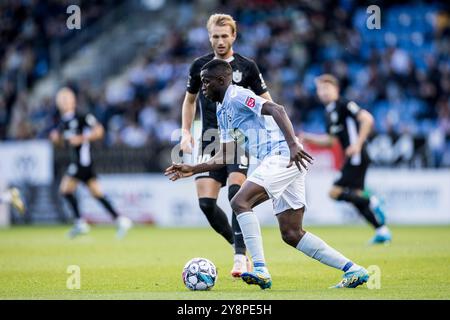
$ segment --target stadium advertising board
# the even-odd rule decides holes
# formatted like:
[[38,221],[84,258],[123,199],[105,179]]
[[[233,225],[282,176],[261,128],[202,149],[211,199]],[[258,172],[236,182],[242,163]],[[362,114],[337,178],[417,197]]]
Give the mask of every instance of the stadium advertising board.
[[[100,180],[106,193],[119,210],[137,222],[146,223],[155,223],[161,226],[173,227],[182,226],[207,226],[207,222],[199,207],[195,191],[193,178],[185,179],[172,183],[164,176],[157,174],[138,175],[102,175]],[[398,224],[450,224],[450,171],[436,170],[421,171],[401,170],[386,170],[370,169],[367,179],[367,186],[384,200],[389,223]],[[307,179],[307,197],[308,205],[305,217],[305,225],[323,225],[364,223],[360,217],[350,205],[340,202],[335,202],[328,198],[328,190],[338,173],[334,171],[312,170]],[[82,209],[89,221],[99,223],[110,222],[110,218],[104,211],[87,193],[87,189],[81,189]],[[262,225],[277,225],[276,220],[272,213],[271,203],[268,201],[255,209]],[[230,216],[231,209],[227,199],[226,188],[222,188],[218,203]]]
[[53,152],[51,143],[46,140],[33,140],[31,141],[24,141],[6,142],[0,143],[0,178],[8,184],[29,183],[37,185],[47,185],[53,182]]

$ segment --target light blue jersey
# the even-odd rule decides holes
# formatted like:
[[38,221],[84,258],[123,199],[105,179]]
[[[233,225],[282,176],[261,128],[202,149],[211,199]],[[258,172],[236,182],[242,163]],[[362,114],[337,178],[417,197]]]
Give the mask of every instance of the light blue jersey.
[[244,143],[245,147],[249,154],[260,160],[272,155],[290,156],[290,152],[284,136],[282,132],[272,116],[261,115],[262,105],[268,101],[258,96],[252,91],[236,85],[230,85],[226,92],[222,103],[217,103],[217,116],[220,133],[220,138],[222,143],[230,142],[234,140],[240,143]]

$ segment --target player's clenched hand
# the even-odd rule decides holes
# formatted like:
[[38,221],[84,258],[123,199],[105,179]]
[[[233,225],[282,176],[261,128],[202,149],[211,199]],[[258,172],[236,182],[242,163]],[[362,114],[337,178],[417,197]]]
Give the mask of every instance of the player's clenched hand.
[[181,150],[185,153],[191,154],[192,152],[192,147],[194,144],[194,140],[192,136],[189,132],[185,132],[187,133],[184,133],[181,140],[180,145]]
[[355,155],[360,153],[362,148],[360,144],[356,143],[347,147],[345,151],[346,156],[351,157],[354,155]]
[[184,164],[173,164],[173,165],[169,167],[165,170],[165,175],[167,176],[171,176],[168,178],[172,181],[175,181],[179,179],[189,177],[193,175],[194,171],[194,170],[193,166],[188,165]]
[[307,169],[307,165],[305,161],[311,164],[313,159],[311,155],[309,155],[305,150],[304,152],[302,145],[297,142],[291,146],[290,147],[290,161],[287,167],[288,168],[289,168],[295,163],[297,167],[300,171],[302,171],[301,167]]

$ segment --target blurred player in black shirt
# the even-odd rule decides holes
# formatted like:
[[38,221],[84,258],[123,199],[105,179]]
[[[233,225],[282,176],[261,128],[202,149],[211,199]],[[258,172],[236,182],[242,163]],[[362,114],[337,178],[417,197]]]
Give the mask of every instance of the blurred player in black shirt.
[[[208,62],[216,58],[220,58],[229,62],[233,70],[233,83],[250,89],[267,100],[272,100],[262,76],[255,62],[234,52],[232,46],[236,38],[236,23],[231,16],[223,14],[213,14],[208,20],[207,27],[213,52],[204,56],[197,58],[190,67],[187,89],[182,108],[182,131],[181,150],[185,153],[192,153],[194,140],[190,132],[197,105],[200,109],[202,124],[202,139],[200,147],[199,163],[207,161],[214,155],[214,149],[218,150],[219,144],[216,111],[216,103],[209,100],[203,95],[200,89],[202,85],[200,78],[201,68]],[[228,165],[221,170],[196,176],[196,184],[200,207],[214,230],[223,236],[234,248],[235,252],[233,268],[231,272],[232,276],[238,277],[247,270],[246,249],[240,228],[234,213],[231,226],[223,210],[216,203],[220,189],[228,183],[228,197],[230,201],[238,191],[246,178],[248,167],[248,158],[244,157],[240,159],[236,159],[236,163]]]
[[92,196],[96,198],[110,214],[117,224],[117,237],[122,238],[132,226],[131,220],[124,216],[120,216],[105,197],[102,192],[98,183],[91,155],[91,142],[101,139],[104,135],[104,131],[103,127],[92,114],[81,114],[76,112],[76,97],[74,91],[68,87],[64,87],[57,92],[56,101],[61,116],[61,120],[57,128],[52,131],[50,135],[51,140],[56,144],[63,142],[68,143],[70,147],[71,157],[69,166],[61,182],[60,188],[60,192],[68,202],[73,210],[76,220],[74,226],[68,235],[72,237],[89,232],[89,227],[85,220],[81,217],[78,206],[78,202],[75,193],[79,182],[86,184]]
[[305,142],[323,146],[329,146],[333,145],[333,139],[337,138],[345,152],[346,159],[341,171],[341,176],[334,184],[330,192],[332,199],[346,201],[352,203],[363,217],[376,229],[376,233],[370,243],[386,243],[391,241],[391,234],[385,223],[385,215],[380,206],[379,200],[374,196],[367,196],[364,192],[365,177],[370,161],[366,148],[366,141],[372,130],[374,121],[372,116],[368,111],[361,108],[354,102],[339,96],[339,82],[333,75],[325,74],[316,79],[317,94],[321,102],[325,105],[328,135],[324,136],[305,134],[301,136]]

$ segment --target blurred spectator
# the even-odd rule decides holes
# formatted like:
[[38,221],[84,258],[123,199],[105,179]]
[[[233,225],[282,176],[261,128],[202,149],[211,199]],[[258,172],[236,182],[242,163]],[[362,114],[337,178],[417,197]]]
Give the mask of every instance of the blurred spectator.
[[[107,7],[119,4],[123,0],[1,0],[0,5],[0,91],[6,112],[6,123],[0,123],[0,138],[4,139],[5,126],[10,125],[12,112],[18,98],[18,93],[29,90],[37,80],[48,73],[51,67],[50,48],[52,44],[58,43],[62,46],[74,36],[75,31],[66,28],[66,20],[68,16],[66,12],[67,7],[71,5],[78,5],[82,10],[82,26],[87,28],[102,15]],[[10,128],[11,135],[7,137],[16,139],[31,138],[29,134],[23,134],[24,131],[30,131],[30,129],[16,130],[16,128]],[[19,127],[27,128],[33,126],[33,122]],[[26,112],[28,108],[24,107],[21,112]],[[21,132],[20,137],[14,134]],[[20,122],[27,121],[21,118]]]
[[[374,114],[377,132],[398,136],[406,132],[418,139],[427,140],[434,167],[445,163],[450,142],[450,36],[450,20],[446,5],[414,1],[408,5],[385,1],[377,3],[383,8],[382,30],[370,30],[366,28],[367,8],[354,1],[248,1],[222,1],[222,6],[214,11],[230,13],[238,23],[238,38],[235,44],[235,50],[256,60],[263,74],[274,99],[287,107],[295,128],[318,132],[325,130],[322,110],[315,98],[314,77],[323,72],[332,72],[339,78],[344,95],[355,100]],[[202,1],[185,1],[180,10],[182,16],[176,22],[166,21],[167,33],[156,47],[148,47],[146,53],[137,58],[117,81],[107,83],[99,92],[91,92],[88,85],[80,86],[83,107],[94,113],[107,129],[106,143],[110,145],[121,144],[136,147],[152,144],[160,145],[171,144],[171,133],[180,127],[181,108],[189,66],[196,57],[211,51],[205,24],[210,13],[201,10]],[[5,1],[0,7],[0,31],[6,34],[0,42],[0,55],[3,59],[0,82],[0,125],[11,122],[13,105],[29,116],[30,126],[23,125],[25,119],[13,119],[14,123],[21,123],[20,129],[9,131],[7,138],[27,138],[38,135],[55,122],[52,103],[47,100],[40,103],[41,110],[29,111],[23,103],[13,104],[18,98],[18,88],[28,88],[51,67],[48,54],[48,41],[70,37],[70,32],[58,28],[59,23],[65,16],[59,11],[68,1]],[[93,20],[107,1],[96,0],[87,12]],[[7,132],[3,128],[0,132],[0,138],[4,139]],[[85,5],[92,2],[80,1]]]
[[120,136],[121,141],[127,146],[135,148],[137,148],[145,146],[147,141],[147,135],[144,129],[143,129],[139,126],[137,122],[130,120],[121,131]]

